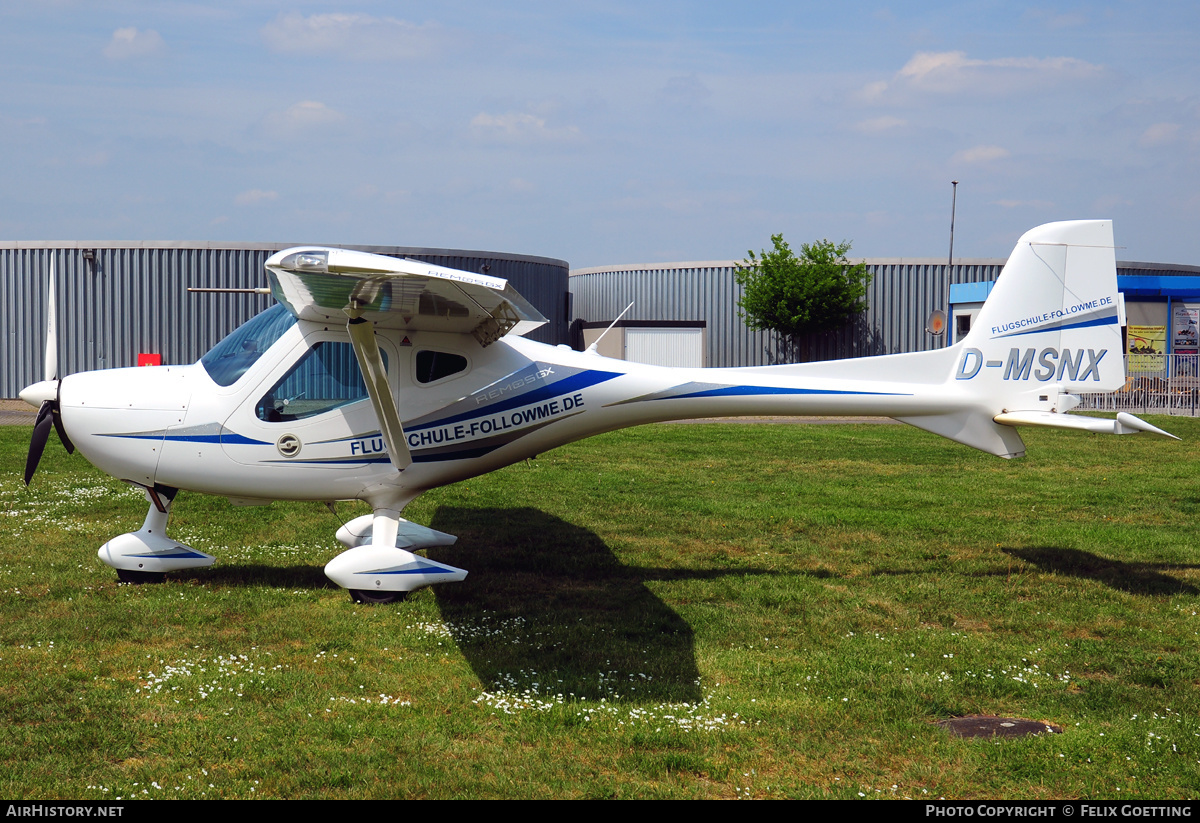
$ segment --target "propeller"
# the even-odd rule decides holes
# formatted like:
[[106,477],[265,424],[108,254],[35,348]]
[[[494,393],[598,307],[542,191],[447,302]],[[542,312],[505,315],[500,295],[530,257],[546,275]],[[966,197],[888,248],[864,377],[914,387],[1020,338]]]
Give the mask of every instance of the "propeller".
[[32,405],[40,400],[26,463],[24,482],[28,486],[35,473],[45,448],[52,426],[56,431],[68,454],[74,453],[74,446],[63,427],[59,407],[59,395],[62,382],[57,379],[58,366],[56,321],[55,260],[51,258],[45,366],[45,380],[27,387],[20,392],[21,398]]

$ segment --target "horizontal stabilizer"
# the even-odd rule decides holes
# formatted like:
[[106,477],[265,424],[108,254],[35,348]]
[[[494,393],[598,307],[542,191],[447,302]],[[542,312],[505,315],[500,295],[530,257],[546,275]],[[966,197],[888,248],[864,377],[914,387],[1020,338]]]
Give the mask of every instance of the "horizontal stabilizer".
[[995,422],[1007,426],[1035,426],[1065,429],[1073,429],[1112,434],[1133,434],[1143,431],[1161,435],[1178,440],[1179,438],[1132,415],[1124,412],[1118,413],[1116,419],[1090,417],[1039,411],[1028,411],[1024,412],[1008,412],[995,416]]

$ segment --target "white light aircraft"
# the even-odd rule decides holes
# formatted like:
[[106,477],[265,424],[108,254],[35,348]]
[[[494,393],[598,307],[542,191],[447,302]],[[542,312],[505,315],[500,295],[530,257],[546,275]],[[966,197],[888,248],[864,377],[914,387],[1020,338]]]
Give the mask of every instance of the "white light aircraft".
[[1042,426],[1118,434],[1163,431],[1123,412],[1113,420],[1067,414],[1079,401],[1071,391],[1108,391],[1123,387],[1122,304],[1117,290],[1111,221],[1077,221],[1046,224],[1022,236],[968,336],[952,347],[926,352],[771,367],[692,369],[655,367],[533,342],[521,337],[546,320],[503,279],[406,260],[334,248],[300,247],[276,253],[265,263],[276,305],[238,328],[193,365],[132,368],[73,374],[58,380],[53,310],[47,342],[46,380],[23,389],[21,397],[39,409],[25,475],[28,484],[52,428],[101,470],[143,489],[150,504],[142,529],[115,537],[99,549],[99,556],[127,582],[161,581],[165,572],[211,565],[216,559],[171,539],[165,534],[173,499],[180,488],[228,497],[237,505],[279,500],[364,500],[374,512],[346,523],[336,535],[347,548],[325,566],[326,575],[360,602],[391,602],[422,586],[463,579],[467,573],[413,552],[454,542],[456,537],[404,520],[401,512],[424,491],[489,472],[580,438],[629,426],[681,418],[748,415],[873,415],[890,417],[1003,458],[1025,454],[1016,426]]

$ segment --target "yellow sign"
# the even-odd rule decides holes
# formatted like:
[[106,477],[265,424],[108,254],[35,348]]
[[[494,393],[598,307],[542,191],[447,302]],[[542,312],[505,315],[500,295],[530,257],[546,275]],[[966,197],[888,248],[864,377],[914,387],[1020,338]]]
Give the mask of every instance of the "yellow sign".
[[1127,329],[1128,335],[1128,372],[1161,372],[1165,369],[1166,325],[1145,326],[1129,325]]

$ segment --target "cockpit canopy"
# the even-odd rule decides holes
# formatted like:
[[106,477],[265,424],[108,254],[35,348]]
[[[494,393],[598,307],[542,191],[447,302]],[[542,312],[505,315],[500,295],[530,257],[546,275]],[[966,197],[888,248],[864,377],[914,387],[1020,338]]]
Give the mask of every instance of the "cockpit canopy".
[[212,379],[219,385],[227,387],[236,382],[258,359],[272,345],[297,322],[297,318],[282,305],[277,304],[249,320],[227,336],[202,357],[200,361]]

